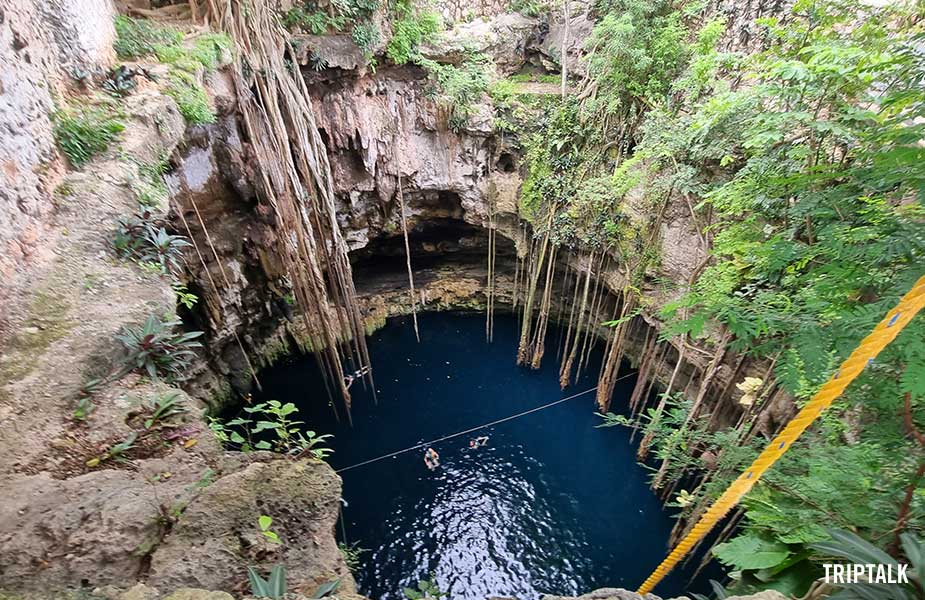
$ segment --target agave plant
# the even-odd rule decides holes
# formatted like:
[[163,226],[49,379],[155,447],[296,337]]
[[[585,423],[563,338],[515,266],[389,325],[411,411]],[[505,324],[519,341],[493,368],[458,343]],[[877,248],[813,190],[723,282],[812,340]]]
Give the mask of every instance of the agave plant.
[[257,598],[281,599],[285,596],[287,591],[285,566],[281,564],[277,564],[271,570],[268,578],[264,579],[257,571],[254,567],[248,567],[248,577],[251,587],[252,595]]
[[180,320],[163,321],[152,314],[142,326],[126,326],[116,337],[127,350],[122,362],[128,370],[140,370],[146,372],[152,379],[157,380],[162,376],[179,381],[184,378],[184,372],[195,355],[194,349],[202,346],[194,340],[204,333],[200,331],[186,332],[175,332],[173,328],[181,324]]

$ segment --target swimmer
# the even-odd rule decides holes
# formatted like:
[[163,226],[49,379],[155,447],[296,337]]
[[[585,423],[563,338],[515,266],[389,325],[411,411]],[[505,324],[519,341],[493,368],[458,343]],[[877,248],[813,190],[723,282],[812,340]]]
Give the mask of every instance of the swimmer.
[[424,459],[425,465],[432,471],[439,467],[439,454],[432,448],[428,448],[425,452]]
[[350,375],[345,375],[344,378],[345,388],[349,389],[355,380],[367,374],[370,370],[370,366],[365,366]]

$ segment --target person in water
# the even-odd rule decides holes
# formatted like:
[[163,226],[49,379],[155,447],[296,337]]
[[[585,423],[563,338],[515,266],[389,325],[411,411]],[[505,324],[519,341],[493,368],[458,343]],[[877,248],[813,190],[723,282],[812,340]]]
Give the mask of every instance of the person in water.
[[428,448],[425,452],[424,459],[425,465],[432,471],[439,467],[439,454],[432,448]]
[[366,375],[370,370],[370,366],[364,366],[359,370],[350,375],[344,375],[345,388],[348,390],[355,380]]
[[487,444],[489,437],[487,436],[480,436],[469,441],[469,445],[470,449],[475,449],[483,447]]

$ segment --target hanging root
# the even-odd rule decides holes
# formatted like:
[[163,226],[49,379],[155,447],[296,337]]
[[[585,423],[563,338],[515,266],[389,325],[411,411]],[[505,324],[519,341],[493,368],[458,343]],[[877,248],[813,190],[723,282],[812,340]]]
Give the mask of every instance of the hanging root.
[[[577,312],[577,321],[575,327],[575,335],[572,339],[571,346],[567,354],[564,354],[563,361],[560,367],[560,385],[561,389],[565,389],[570,383],[573,364],[578,354],[580,345],[580,336],[587,306],[595,256],[593,251],[589,257],[585,276],[581,302],[580,307]],[[567,339],[565,347],[569,348],[569,343]],[[576,293],[579,287],[576,284]]]
[[490,343],[493,341],[494,319],[495,279],[496,243],[494,195],[489,193],[488,212],[488,256],[486,292],[486,341]]
[[[281,233],[277,251],[293,284],[293,293],[302,311],[310,343],[324,374],[326,390],[337,393],[342,399],[350,419],[350,396],[344,377],[344,362],[353,363],[354,367],[369,366],[369,358],[345,241],[337,223],[332,177],[325,147],[315,122],[307,88],[299,70],[292,67],[294,53],[287,33],[266,3],[237,0],[209,0],[209,14],[215,28],[230,35],[236,46],[233,78],[243,126],[258,170],[261,195],[273,209]],[[375,394],[371,371],[367,369],[366,377]],[[342,346],[340,340],[351,340]]]
[[403,232],[407,269],[409,284],[409,292],[411,300],[413,323],[416,340],[420,342],[419,331],[417,317],[417,297],[415,291],[411,259],[409,240],[403,198],[403,192],[401,176],[398,177],[397,192],[399,203],[400,218]]

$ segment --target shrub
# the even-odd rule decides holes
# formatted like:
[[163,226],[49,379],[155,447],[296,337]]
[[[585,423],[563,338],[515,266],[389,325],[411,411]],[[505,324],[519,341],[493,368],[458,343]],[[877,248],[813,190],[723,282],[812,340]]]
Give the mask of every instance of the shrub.
[[419,11],[407,0],[402,0],[397,5],[395,11],[399,17],[393,24],[393,35],[386,48],[386,53],[389,59],[399,65],[414,61],[418,54],[418,47],[423,43],[433,38],[434,35],[442,29],[442,21],[440,15],[430,10]]
[[420,58],[417,62],[428,71],[430,83],[427,93],[450,111],[449,126],[454,131],[458,131],[464,127],[475,111],[474,105],[488,89],[489,77],[487,68],[488,60],[483,54],[472,53],[458,66],[438,63],[432,60]]
[[115,249],[120,256],[136,260],[142,264],[150,264],[156,266],[161,273],[170,273],[175,274],[180,271],[183,249],[191,245],[184,236],[172,235],[167,232],[163,220],[153,218],[148,210],[131,218],[120,220],[113,243]]
[[144,407],[149,416],[145,419],[143,424],[145,429],[150,429],[156,425],[162,424],[177,416],[187,412],[187,410],[180,402],[180,396],[177,392],[158,394],[151,403]]
[[353,28],[351,35],[353,40],[367,56],[371,55],[375,46],[381,41],[381,33],[378,27],[372,22],[365,21],[356,24]]
[[215,123],[216,117],[204,88],[199,84],[194,75],[186,71],[175,69],[168,74],[167,85],[164,89],[165,93],[176,101],[180,112],[189,123],[194,124]]
[[70,105],[52,112],[53,133],[58,146],[67,157],[73,167],[80,168],[96,155],[106,151],[124,129],[124,125],[108,105],[94,105],[78,107]]
[[116,39],[113,46],[118,56],[124,59],[136,58],[155,53],[158,47],[178,45],[182,40],[182,34],[174,28],[157,24],[152,21],[144,19],[134,19],[130,17],[120,15],[115,18]]
[[194,340],[204,333],[200,331],[186,332],[175,332],[173,328],[181,324],[180,320],[164,321],[153,315],[148,317],[144,324],[139,326],[126,326],[115,338],[125,346],[126,354],[122,362],[128,371],[137,370],[146,372],[152,379],[157,380],[162,376],[175,380],[182,380],[186,369],[195,355],[194,349],[202,346]]

